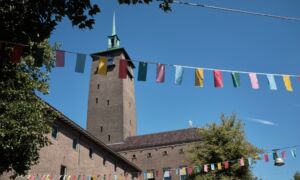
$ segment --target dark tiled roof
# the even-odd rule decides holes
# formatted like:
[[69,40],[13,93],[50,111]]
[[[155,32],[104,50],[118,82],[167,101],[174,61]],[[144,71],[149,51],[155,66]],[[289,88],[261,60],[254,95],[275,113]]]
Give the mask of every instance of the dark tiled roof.
[[121,151],[128,150],[146,148],[160,146],[170,145],[175,144],[179,144],[197,141],[201,140],[201,139],[197,132],[197,128],[187,128],[189,129],[184,129],[159,133],[142,135],[138,136],[133,136],[126,138],[124,142],[123,143],[113,144],[109,145],[111,148],[117,151]]

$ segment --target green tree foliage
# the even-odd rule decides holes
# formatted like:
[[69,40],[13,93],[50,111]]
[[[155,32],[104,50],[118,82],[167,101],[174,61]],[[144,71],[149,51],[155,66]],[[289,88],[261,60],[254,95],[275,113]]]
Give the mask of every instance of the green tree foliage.
[[[161,3],[159,3],[159,8],[160,8],[166,12],[170,11],[172,10],[170,4],[171,6],[171,4],[173,0],[155,0]],[[148,4],[154,1],[152,0],[118,0],[120,4],[129,4],[127,5],[134,4]]]
[[294,175],[294,180],[300,180],[300,172],[297,171]]
[[[47,40],[52,32],[60,21],[65,17],[69,18],[73,25],[83,29],[93,27],[94,21],[93,16],[100,11],[99,6],[91,4],[89,0],[69,0],[63,1],[59,0],[43,1],[21,0],[0,0],[0,100],[0,175],[7,171],[12,171],[14,175],[24,175],[30,168],[30,166],[37,163],[39,155],[38,153],[41,148],[49,144],[49,141],[46,135],[49,131],[48,123],[55,117],[48,112],[43,103],[39,100],[35,94],[36,90],[47,95],[48,87],[49,74],[54,63],[53,61],[54,57],[53,48],[51,48]],[[15,46],[14,42],[25,44],[20,63],[13,63],[11,60],[13,47]]]
[[244,127],[240,120],[239,121],[234,114],[226,118],[223,114],[221,117],[221,123],[220,125],[213,123],[204,128],[199,129],[199,134],[202,140],[192,145],[187,154],[187,158],[189,162],[193,165],[200,165],[223,162],[229,160],[237,160],[241,158],[245,158],[245,166],[241,167],[238,162],[230,163],[230,168],[225,170],[223,165],[222,170],[217,170],[206,172],[201,171],[199,174],[194,174],[189,178],[196,179],[244,179],[255,179],[252,175],[250,167],[246,161],[248,157],[255,158],[257,154],[262,151],[251,144],[247,141],[245,136]]

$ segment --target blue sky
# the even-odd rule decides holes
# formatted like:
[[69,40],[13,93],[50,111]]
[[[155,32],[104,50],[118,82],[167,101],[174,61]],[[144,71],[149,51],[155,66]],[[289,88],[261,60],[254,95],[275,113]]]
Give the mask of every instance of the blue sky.
[[[97,2],[101,8],[102,12],[96,16],[96,24],[93,30],[80,30],[71,26],[70,22],[66,20],[59,24],[49,39],[51,43],[57,42],[62,43],[62,49],[89,54],[107,49],[107,35],[111,35],[112,13],[116,10],[117,33],[121,40],[121,46],[125,48],[132,59],[158,62],[162,63],[235,70],[271,73],[299,74],[300,60],[300,21],[288,21],[242,14],[224,12],[196,7],[173,4],[173,12],[165,13],[158,8],[158,4],[133,6],[120,5],[115,1],[107,1],[101,0]],[[229,115],[234,113],[244,122],[247,139],[256,146],[266,150],[293,145],[299,145],[300,111],[300,82],[292,78],[293,92],[287,92],[280,77],[276,77],[278,88],[277,92],[269,90],[266,77],[259,75],[260,90],[252,90],[247,75],[241,75],[241,88],[233,88],[229,72],[223,74],[225,88],[219,89],[214,89],[212,72],[205,72],[205,88],[194,88],[194,70],[185,69],[182,86],[174,86],[174,69],[168,66],[166,70],[166,82],[162,84],[155,83],[155,65],[150,65],[146,82],[135,82],[138,128],[138,134],[143,134],[187,128],[189,119],[193,121],[194,125],[201,127],[212,122],[219,122],[219,118],[222,113]],[[86,123],[87,103],[91,58],[88,59],[84,74],[75,73],[75,54],[66,54],[66,68],[54,68],[51,74],[50,94],[42,97],[85,129]],[[281,15],[300,17],[300,1],[296,0],[226,0],[219,1],[213,0],[195,1],[194,2]],[[253,167],[255,175],[264,179],[290,179],[296,171],[300,171],[300,158],[292,158],[290,153],[287,153],[286,165],[278,167],[273,166],[273,161],[267,163],[260,161]],[[275,125],[258,123],[257,120],[271,121]]]

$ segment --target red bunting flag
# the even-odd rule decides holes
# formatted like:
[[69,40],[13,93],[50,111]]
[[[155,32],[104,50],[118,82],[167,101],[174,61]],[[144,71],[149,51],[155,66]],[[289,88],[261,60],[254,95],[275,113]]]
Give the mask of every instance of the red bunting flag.
[[56,67],[64,67],[65,63],[65,52],[64,51],[56,50]]
[[20,63],[21,57],[23,53],[23,46],[19,45],[16,45],[13,49],[10,55],[11,57],[11,61],[16,64],[19,63]]
[[159,170],[156,170],[156,177],[159,177]]
[[265,162],[268,162],[269,160],[268,154],[264,154],[264,158]]
[[229,168],[229,161],[225,161],[224,164],[224,168],[227,169]]
[[126,79],[127,77],[127,73],[128,61],[123,59],[120,59],[119,64],[119,78],[122,79]]
[[300,81],[300,76],[297,77],[298,81]]
[[222,76],[222,72],[219,70],[215,70],[213,71],[214,77],[214,84],[216,88],[220,88],[224,87]]
[[192,167],[188,167],[188,174],[191,175],[192,175],[193,171],[193,168]]

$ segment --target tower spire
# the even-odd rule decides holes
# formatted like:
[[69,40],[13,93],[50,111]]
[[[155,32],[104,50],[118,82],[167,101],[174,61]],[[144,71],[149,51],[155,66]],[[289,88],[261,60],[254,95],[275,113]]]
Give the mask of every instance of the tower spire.
[[112,31],[112,36],[116,35],[116,30],[115,17],[115,10],[113,14],[113,18]]
[[112,30],[112,35],[110,36],[108,36],[108,49],[112,49],[119,48],[120,46],[120,41],[116,33],[116,29],[115,16],[115,11],[113,14]]

